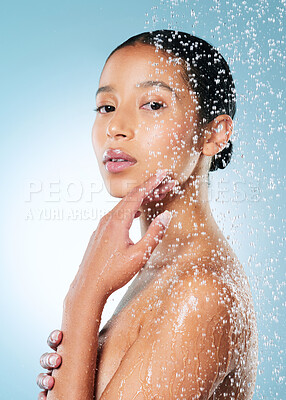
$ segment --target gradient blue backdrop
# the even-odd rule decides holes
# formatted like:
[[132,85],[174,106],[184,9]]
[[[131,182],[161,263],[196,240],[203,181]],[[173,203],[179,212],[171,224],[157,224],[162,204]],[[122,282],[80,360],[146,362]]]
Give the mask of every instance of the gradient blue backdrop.
[[[37,398],[36,375],[41,371],[38,357],[47,350],[46,339],[49,332],[60,325],[63,299],[76,272],[91,234],[96,227],[100,217],[118,202],[104,188],[97,166],[91,143],[91,129],[94,118],[94,97],[101,69],[110,51],[130,36],[146,30],[172,28],[189,32],[202,37],[218,47],[229,62],[236,82],[238,97],[238,111],[235,119],[234,156],[226,170],[211,174],[210,199],[214,214],[245,268],[251,285],[257,313],[259,333],[259,369],[254,399],[285,399],[285,278],[283,250],[285,235],[284,181],[285,149],[285,1],[248,0],[232,2],[224,0],[176,1],[167,0],[125,1],[16,1],[2,2],[0,11],[1,87],[0,93],[1,163],[1,238],[0,243],[1,283],[1,354],[0,399],[11,400]],[[110,298],[102,322],[107,321],[123,291]],[[137,220],[130,230],[134,239],[140,239]]]

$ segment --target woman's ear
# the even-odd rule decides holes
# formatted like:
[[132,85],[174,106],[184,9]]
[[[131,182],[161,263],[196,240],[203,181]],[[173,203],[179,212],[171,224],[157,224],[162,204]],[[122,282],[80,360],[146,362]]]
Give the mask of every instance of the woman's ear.
[[233,123],[232,118],[228,115],[224,114],[216,117],[215,119],[208,123],[204,129],[204,141],[202,151],[203,154],[207,156],[212,156],[223,150],[227,143],[233,131]]

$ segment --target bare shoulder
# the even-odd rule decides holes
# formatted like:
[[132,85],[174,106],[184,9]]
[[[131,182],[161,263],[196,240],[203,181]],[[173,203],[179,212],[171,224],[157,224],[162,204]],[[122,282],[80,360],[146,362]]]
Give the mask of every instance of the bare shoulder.
[[[211,343],[211,339],[217,341],[223,337],[224,349],[225,353],[231,352],[231,346],[234,340],[235,333],[237,326],[239,305],[230,286],[222,279],[220,275],[209,269],[198,266],[192,267],[181,274],[170,277],[169,282],[165,289],[161,299],[160,307],[158,307],[154,316],[148,323],[144,324],[140,333],[140,339],[147,339],[147,343],[153,337],[160,335],[162,342],[176,341],[176,343],[184,343],[190,351],[194,343],[202,348],[211,349],[214,345],[219,348],[218,344]],[[226,369],[229,370],[232,355],[224,354],[228,359]],[[192,348],[194,352],[200,350]]]
[[229,274],[226,278],[221,269],[211,267],[207,267],[204,265],[191,265],[187,268],[184,268],[183,272],[178,275],[171,277],[170,282],[167,288],[166,305],[168,307],[175,303],[177,306],[187,304],[196,304],[196,307],[201,307],[203,312],[207,313],[212,311],[217,313],[219,311],[223,312],[232,308],[238,290],[233,285],[234,280],[229,278]]
[[[236,384],[241,388],[242,382],[250,382],[248,369],[246,372],[247,360],[241,358],[241,368],[239,356],[248,354],[244,347],[245,340],[240,340],[242,331],[238,327],[244,324],[239,317],[239,303],[231,284],[219,273],[214,269],[201,266],[190,266],[179,271],[170,273],[168,282],[162,291],[158,290],[154,287],[152,291],[152,298],[144,298],[153,309],[150,318],[145,319],[137,338],[124,356],[119,366],[105,390],[101,399],[107,400],[117,398],[123,393],[122,399],[137,398],[168,398],[173,399],[182,398],[202,398],[209,399],[213,394],[220,396],[220,388],[224,385],[221,392],[226,393],[230,396]],[[229,384],[226,377],[231,377]]]
[[[198,347],[196,351],[205,351],[210,352],[215,347],[219,353],[218,358],[223,359],[225,367],[221,373],[229,373],[239,362],[239,355],[243,352],[245,344],[251,335],[255,337],[256,326],[255,315],[249,285],[242,267],[237,265],[219,266],[191,265],[179,276],[173,276],[165,291],[162,306],[157,314],[156,325],[146,326],[146,337],[152,334],[156,334],[157,327],[163,336],[164,330],[169,338],[171,334],[178,341],[183,341],[191,350],[194,339]],[[179,337],[176,336],[179,331]]]
[[125,394],[124,399],[136,397],[142,398],[166,398],[175,399],[184,395],[184,398],[204,398],[208,399],[232,369],[232,362],[233,356],[231,344],[232,336],[232,326],[225,301],[224,291],[218,282],[206,277],[205,281],[193,277],[177,277],[173,275],[162,296],[158,298],[156,312],[143,325],[136,340],[125,355],[111,381],[104,391],[102,399],[118,398],[118,386]]
[[180,324],[184,318],[185,327],[187,332],[191,332],[195,329],[204,329],[220,325],[220,320],[222,325],[230,331],[234,326],[233,322],[237,315],[238,302],[235,296],[235,291],[220,275],[210,269],[195,266],[188,274],[184,274],[174,282],[170,286],[164,302],[164,308],[168,311],[169,315],[174,315],[174,320],[180,320]]

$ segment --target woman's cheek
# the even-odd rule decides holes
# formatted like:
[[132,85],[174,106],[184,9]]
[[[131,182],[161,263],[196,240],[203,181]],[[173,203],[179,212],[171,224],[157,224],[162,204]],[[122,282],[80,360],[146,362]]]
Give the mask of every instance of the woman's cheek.
[[157,157],[162,162],[159,165],[160,168],[164,168],[166,167],[175,170],[179,164],[180,159],[180,155],[185,145],[185,141],[181,139],[180,135],[178,133],[175,128],[169,128],[162,131],[162,130],[155,133],[153,137],[153,143],[149,143],[151,148],[156,149]]

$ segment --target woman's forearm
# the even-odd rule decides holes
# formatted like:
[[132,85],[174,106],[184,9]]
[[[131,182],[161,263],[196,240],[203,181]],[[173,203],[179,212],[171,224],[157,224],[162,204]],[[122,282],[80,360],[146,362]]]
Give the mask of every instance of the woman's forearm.
[[[138,243],[134,244],[129,236],[129,230],[135,216],[146,197],[160,184],[169,170],[165,169],[154,174],[145,182],[130,192],[107,214],[101,219],[96,230],[92,234],[81,264],[68,292],[65,302],[62,326],[63,339],[57,350],[62,359],[62,365],[53,372],[55,383],[53,388],[48,394],[48,400],[93,400],[98,342],[98,333],[102,312],[108,296],[128,283],[134,276],[142,268],[164,234],[170,221],[172,214],[167,210],[155,218],[150,225],[145,235]],[[171,187],[165,186],[165,193]]]
[[94,388],[96,365],[98,342],[98,334],[101,317],[104,306],[107,299],[104,295],[99,294],[96,299],[92,297],[84,296],[65,304],[61,329],[63,332],[63,340],[57,351],[62,356],[62,364],[59,369],[53,371],[53,376],[55,379],[55,384],[52,390],[48,392],[48,400],[94,400]]

